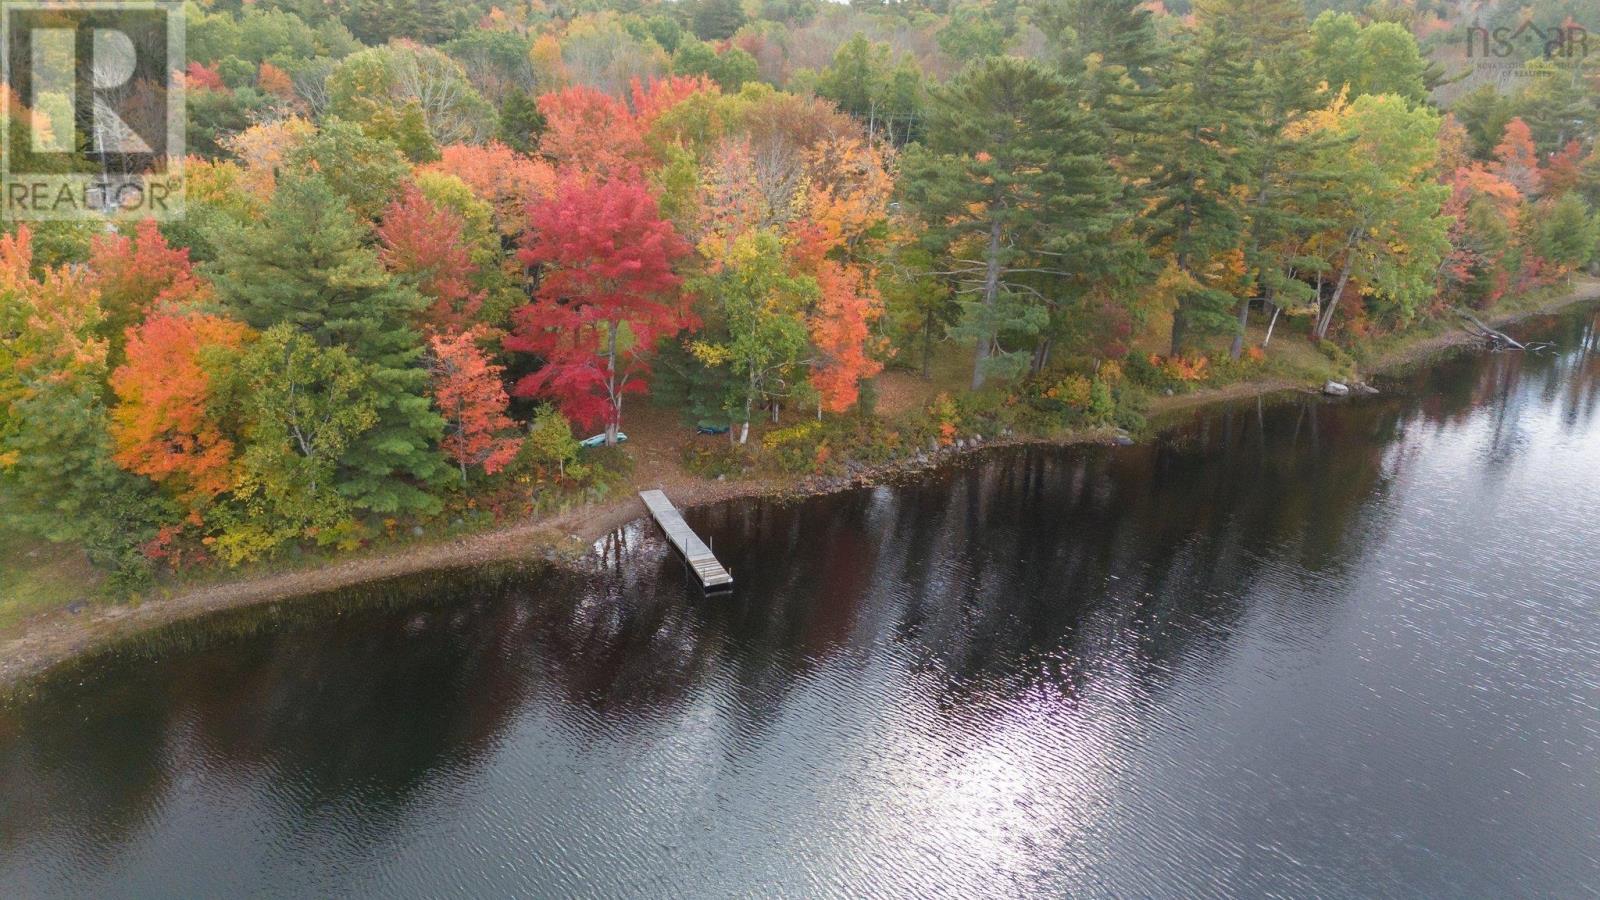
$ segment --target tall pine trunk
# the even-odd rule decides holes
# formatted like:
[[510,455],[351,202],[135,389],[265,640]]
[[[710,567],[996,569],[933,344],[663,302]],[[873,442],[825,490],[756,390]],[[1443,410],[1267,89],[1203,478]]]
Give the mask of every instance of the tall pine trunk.
[[1053,340],[1047,337],[1042,339],[1036,348],[1031,362],[1030,373],[1034,375],[1040,375],[1048,365],[1053,345]]
[[[1180,358],[1187,335],[1189,324],[1186,306],[1186,294],[1180,292],[1173,314],[1170,344],[1170,357],[1174,359]],[[1188,259],[1186,254],[1179,253],[1175,259],[1179,271],[1185,275],[1189,275]],[[1187,204],[1185,208],[1187,215]]]
[[[986,257],[986,271],[983,292],[983,305],[986,312],[992,310],[997,301],[1000,279],[1000,256],[1002,229],[999,220],[991,221],[989,240]],[[986,323],[978,340],[971,384],[971,389],[975,391],[981,389],[985,380],[985,369],[995,337],[988,333],[988,324]]]
[[1248,325],[1251,300],[1248,297],[1240,300],[1237,316],[1237,328],[1230,349],[1230,359],[1237,361],[1242,355],[1244,339]]

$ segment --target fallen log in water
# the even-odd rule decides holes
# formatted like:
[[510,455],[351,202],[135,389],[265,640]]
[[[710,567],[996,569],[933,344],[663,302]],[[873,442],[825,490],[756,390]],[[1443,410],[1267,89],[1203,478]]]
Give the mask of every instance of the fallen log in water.
[[1463,321],[1463,328],[1486,345],[1491,350],[1513,349],[1526,352],[1537,352],[1551,349],[1553,345],[1547,342],[1537,342],[1525,344],[1498,330],[1487,325],[1471,313],[1461,308],[1455,308],[1455,312]]

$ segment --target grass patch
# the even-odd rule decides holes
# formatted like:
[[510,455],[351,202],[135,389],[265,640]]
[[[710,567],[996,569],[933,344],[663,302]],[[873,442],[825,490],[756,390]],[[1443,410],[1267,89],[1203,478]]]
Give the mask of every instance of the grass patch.
[[64,606],[76,600],[87,600],[99,597],[100,576],[89,564],[82,551],[70,546],[42,542],[7,531],[0,531],[0,632],[34,615]]

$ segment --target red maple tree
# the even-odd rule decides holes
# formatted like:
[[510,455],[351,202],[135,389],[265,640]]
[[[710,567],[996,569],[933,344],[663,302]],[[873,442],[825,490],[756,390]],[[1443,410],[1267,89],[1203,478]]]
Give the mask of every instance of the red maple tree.
[[185,74],[185,86],[192,89],[222,92],[229,92],[216,65],[208,66],[197,61],[189,62]]
[[720,94],[720,88],[706,76],[670,76],[665,78],[642,81],[637,78],[632,80],[630,87],[632,114],[642,132],[647,131],[652,123],[663,113],[697,93]]
[[293,101],[297,96],[291,76],[284,70],[268,62],[262,62],[258,68],[257,85],[262,92],[280,99]]
[[137,224],[133,237],[112,233],[99,236],[91,243],[89,263],[90,282],[99,291],[105,318],[105,333],[119,346],[125,329],[154,313],[186,307],[210,298],[210,286],[195,273],[187,248],[174,248],[169,245],[153,219],[146,219]]
[[537,103],[546,120],[546,129],[540,139],[540,153],[555,162],[564,179],[601,180],[633,180],[639,177],[650,159],[641,124],[623,101],[584,84],[540,96]]
[[377,233],[381,243],[380,256],[389,271],[408,277],[432,303],[422,315],[425,326],[435,330],[465,330],[485,300],[483,292],[473,290],[471,283],[478,271],[463,240],[464,221],[457,213],[432,203],[413,185],[408,185],[400,197],[386,209]]
[[553,398],[570,419],[589,425],[604,423],[608,444],[614,444],[625,394],[644,392],[651,351],[659,339],[676,333],[692,322],[673,264],[691,251],[688,245],[660,215],[655,200],[641,181],[614,181],[591,185],[567,184],[553,200],[532,210],[533,227],[519,256],[526,265],[544,267],[535,301],[513,312],[514,331],[503,343],[508,350],[537,354],[545,360],[543,368],[519,381],[514,390],[518,396],[542,395]]
[[494,474],[510,463],[521,449],[522,438],[514,433],[516,424],[506,413],[509,400],[502,381],[503,367],[490,363],[480,345],[488,331],[481,326],[464,331],[438,333],[429,338],[435,400],[447,423],[447,432],[441,447],[456,462],[464,482],[470,466],[481,466],[486,474]]
[[1584,153],[1582,143],[1575,139],[1570,141],[1559,151],[1550,155],[1541,170],[1541,182],[1546,194],[1560,194],[1576,188],[1583,179]]

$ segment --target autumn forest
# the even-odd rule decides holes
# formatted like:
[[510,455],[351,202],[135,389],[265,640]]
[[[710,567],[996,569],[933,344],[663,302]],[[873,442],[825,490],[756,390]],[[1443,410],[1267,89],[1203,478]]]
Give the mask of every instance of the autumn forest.
[[[1560,292],[1600,248],[1600,52],[1517,44],[1506,68],[1489,68],[1471,43],[1475,27],[1599,28],[1580,3],[1480,4],[1473,18],[1433,0],[1151,0],[943,0],[838,4],[806,0],[333,0],[215,0],[188,5],[186,209],[170,222],[5,222],[0,242],[0,532],[83,549],[116,591],[140,591],[160,577],[512,521],[601,498],[625,485],[645,435],[623,439],[640,410],[670,411],[678,463],[700,477],[827,474],[922,453],[967,437],[1136,428],[1152,399],[1230,382],[1357,373],[1371,347],[1446,326],[1457,309],[1487,311]],[[4,127],[19,135],[48,122],[12,95]]]

